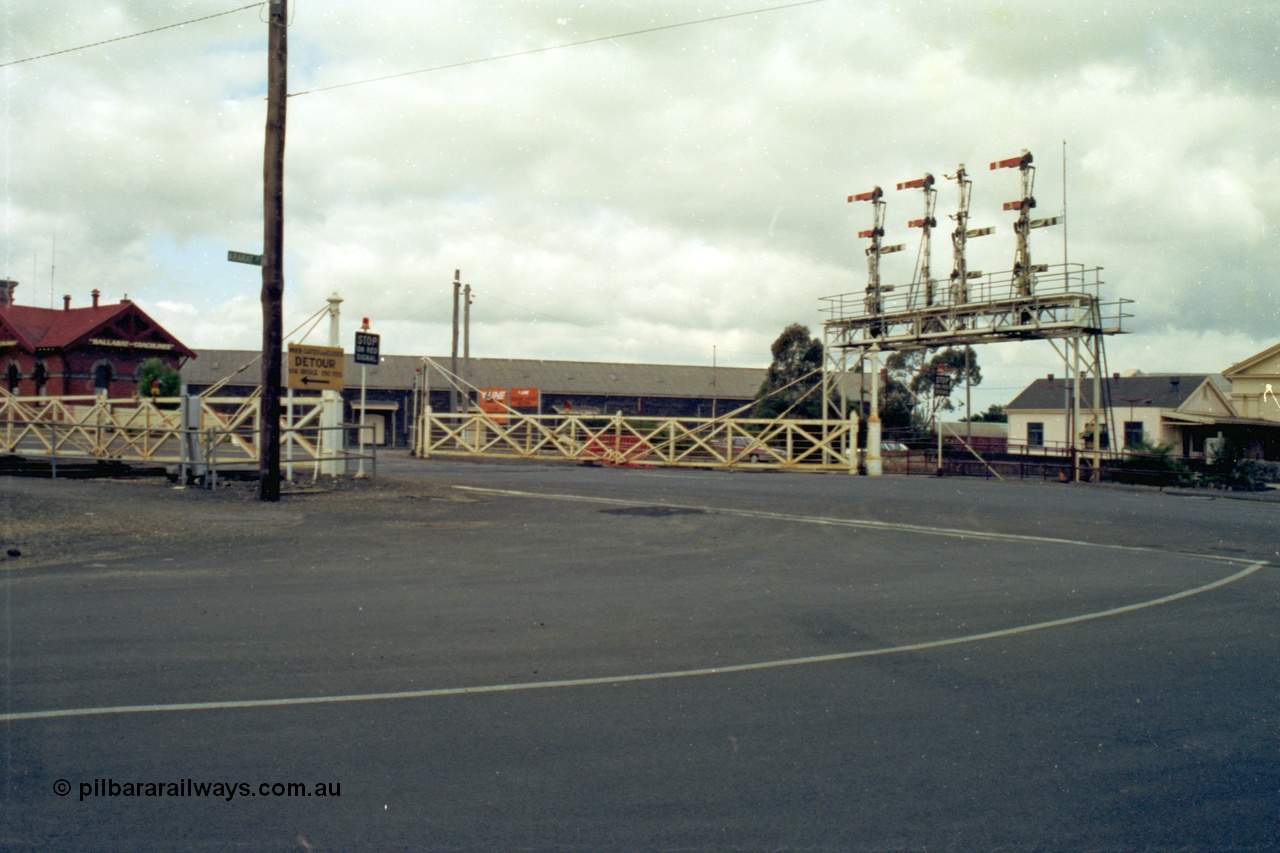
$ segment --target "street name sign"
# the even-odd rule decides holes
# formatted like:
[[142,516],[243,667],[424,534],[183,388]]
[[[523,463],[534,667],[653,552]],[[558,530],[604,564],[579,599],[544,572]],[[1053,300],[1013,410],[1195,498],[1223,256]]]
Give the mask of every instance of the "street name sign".
[[378,365],[380,358],[380,336],[375,333],[356,331],[355,336],[354,361],[359,364]]
[[286,387],[298,390],[343,390],[345,377],[344,364],[344,353],[342,347],[332,347],[296,344],[290,343],[288,347]]
[[228,261],[260,266],[262,265],[262,255],[253,254],[235,251],[228,251]]

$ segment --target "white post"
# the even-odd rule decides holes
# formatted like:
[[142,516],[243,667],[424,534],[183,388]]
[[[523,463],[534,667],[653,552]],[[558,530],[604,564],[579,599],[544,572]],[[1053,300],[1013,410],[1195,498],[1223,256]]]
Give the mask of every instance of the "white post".
[[430,434],[432,409],[429,404],[424,407],[418,432],[419,436],[419,443],[420,451],[418,455],[424,459],[429,457]]
[[848,466],[849,474],[856,475],[858,471],[858,449],[857,442],[859,427],[859,413],[855,410],[849,410],[849,436],[845,444],[848,449]]
[[940,415],[935,409],[935,426],[937,433],[937,463],[936,472],[938,476],[942,476],[943,472],[943,444],[942,423]]
[[294,389],[287,388],[286,405],[285,474],[286,481],[292,482],[294,478],[293,469],[294,434],[293,430],[294,424]]
[[359,421],[359,459],[357,472],[355,477],[362,480],[365,476],[364,467],[365,420],[367,373],[367,365],[361,364],[361,407]]
[[[321,433],[321,454],[323,461],[321,468],[322,475],[337,476],[341,473],[338,460],[339,449],[342,445],[343,438],[339,429],[342,417],[342,400],[339,392],[327,390],[322,392]],[[343,301],[335,291],[328,299],[330,319],[329,346],[340,347],[340,305]]]
[[883,472],[881,453],[881,424],[878,408],[879,344],[873,344],[870,350],[872,374],[872,381],[870,410],[868,421],[866,460],[866,468],[867,476],[876,477],[882,476]]
[[[1073,388],[1072,392],[1073,396],[1071,424],[1071,455],[1074,472],[1072,478],[1074,482],[1080,482],[1080,462],[1077,442],[1080,431],[1081,400],[1080,365],[1080,341],[1079,337],[1072,338],[1073,359],[1072,382]],[[1095,434],[1097,429],[1096,424],[1094,428]],[[1094,439],[1096,444],[1097,438],[1096,434]]]

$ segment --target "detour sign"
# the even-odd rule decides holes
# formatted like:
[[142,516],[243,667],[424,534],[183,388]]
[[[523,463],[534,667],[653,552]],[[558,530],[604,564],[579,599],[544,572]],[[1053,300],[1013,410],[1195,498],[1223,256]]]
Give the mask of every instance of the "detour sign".
[[339,347],[304,345],[290,343],[288,347],[287,364],[287,387],[299,390],[343,390],[345,377],[343,348]]

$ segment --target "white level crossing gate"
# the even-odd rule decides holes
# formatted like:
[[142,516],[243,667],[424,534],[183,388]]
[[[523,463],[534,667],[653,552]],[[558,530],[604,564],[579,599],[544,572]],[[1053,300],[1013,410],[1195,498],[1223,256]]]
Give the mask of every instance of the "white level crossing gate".
[[425,411],[416,430],[415,453],[419,457],[449,456],[565,460],[623,466],[716,467],[756,466],[783,469],[857,471],[857,420],[818,420],[630,417],[624,416],[493,414],[485,413],[445,414]]
[[[51,460],[105,460],[181,467],[200,473],[205,468],[257,467],[261,443],[259,397],[183,397],[146,399],[85,396],[51,397],[17,397],[0,390],[0,454]],[[322,401],[318,396],[287,400],[282,407],[282,457],[287,464],[337,460],[342,437],[334,435],[326,444],[320,424]]]

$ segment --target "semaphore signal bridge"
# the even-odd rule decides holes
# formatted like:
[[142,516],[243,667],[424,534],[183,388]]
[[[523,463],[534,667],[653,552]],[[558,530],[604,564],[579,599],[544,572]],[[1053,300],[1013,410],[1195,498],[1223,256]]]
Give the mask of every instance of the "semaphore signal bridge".
[[[920,189],[924,197],[923,217],[909,221],[907,226],[921,229],[920,249],[912,281],[906,288],[882,283],[879,262],[882,255],[903,250],[903,244],[884,245],[886,200],[880,187],[848,197],[849,203],[872,202],[873,227],[858,234],[868,240],[868,284],[863,292],[822,297],[826,374],[824,397],[828,412],[837,410],[835,397],[842,385],[834,379],[871,359],[873,388],[877,378],[879,353],[1014,341],[1049,340],[1064,361],[1078,391],[1082,376],[1093,378],[1092,425],[1106,422],[1100,387],[1105,370],[1104,336],[1122,333],[1130,299],[1103,300],[1101,268],[1069,263],[1053,264],[1032,263],[1031,233],[1041,228],[1065,224],[1065,211],[1057,216],[1033,219],[1035,166],[1030,152],[990,163],[990,170],[1019,169],[1021,195],[1003,205],[1005,211],[1016,211],[1014,260],[1011,269],[989,274],[967,268],[967,240],[994,234],[994,226],[970,228],[969,212],[972,184],[963,164],[947,180],[957,183],[958,209],[949,217],[956,225],[951,235],[953,267],[945,287],[931,275],[931,242],[937,193],[933,174],[897,184],[898,191]],[[867,439],[868,474],[878,467],[879,440]],[[880,427],[873,389],[869,426]],[[843,416],[848,403],[841,397],[838,410]],[[1081,394],[1075,393],[1076,407],[1079,411]]]

